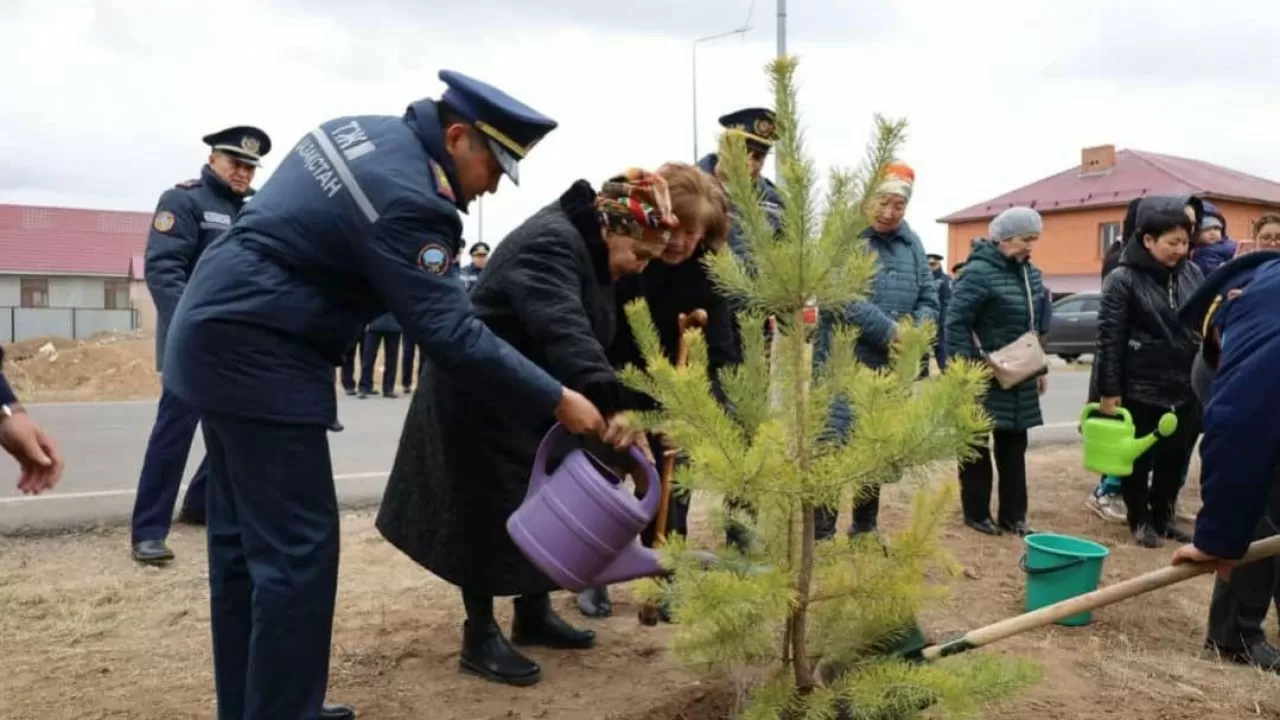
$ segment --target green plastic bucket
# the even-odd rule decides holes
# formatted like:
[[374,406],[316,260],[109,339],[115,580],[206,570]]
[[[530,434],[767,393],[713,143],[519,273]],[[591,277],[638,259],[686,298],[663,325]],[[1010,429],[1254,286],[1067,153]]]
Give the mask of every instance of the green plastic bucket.
[[[1021,568],[1026,575],[1026,610],[1030,612],[1096,590],[1100,584],[1104,560],[1109,554],[1108,548],[1092,541],[1059,534],[1037,533],[1025,537],[1026,551],[1020,563]],[[1067,626],[1083,626],[1091,623],[1091,613],[1085,612],[1061,620],[1057,624]]]

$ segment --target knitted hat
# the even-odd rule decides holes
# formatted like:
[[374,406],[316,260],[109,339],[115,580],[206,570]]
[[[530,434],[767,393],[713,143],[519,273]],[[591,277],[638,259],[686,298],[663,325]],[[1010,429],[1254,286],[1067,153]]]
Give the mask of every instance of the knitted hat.
[[914,170],[904,163],[892,163],[885,167],[884,177],[877,188],[877,195],[892,194],[902,196],[905,200],[910,200],[915,179]]
[[1215,216],[1211,215],[1206,215],[1200,223],[1200,230],[1202,231],[1212,229],[1222,229],[1224,226],[1223,222]]
[[1023,207],[1013,207],[1001,212],[989,225],[989,237],[992,242],[1001,243],[1016,237],[1031,235],[1038,235],[1042,232],[1043,224],[1040,214],[1031,208]]

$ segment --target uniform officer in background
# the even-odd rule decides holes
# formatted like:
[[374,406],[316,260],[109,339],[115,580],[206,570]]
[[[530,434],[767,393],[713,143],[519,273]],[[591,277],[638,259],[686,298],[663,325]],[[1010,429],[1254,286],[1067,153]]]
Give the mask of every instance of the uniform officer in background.
[[[199,178],[182,182],[160,195],[145,251],[145,279],[157,311],[156,368],[163,371],[165,342],[171,319],[199,257],[214,239],[228,230],[252,190],[251,184],[262,157],[271,150],[270,138],[261,129],[241,125],[205,136],[202,141],[212,149]],[[132,556],[138,563],[166,564],[175,557],[166,544],[174,508],[199,418],[198,411],[168,390],[163,390],[147,446],[132,515]],[[190,483],[178,521],[203,525],[206,512],[207,455]]]
[[491,86],[451,70],[439,73],[448,88],[440,99],[413,102],[402,117],[360,116],[329,120],[302,137],[229,231],[205,253],[180,303],[170,331],[164,379],[167,388],[200,410],[210,464],[209,551],[214,668],[220,720],[302,720],[353,717],[350,708],[322,706],[327,680],[339,554],[339,514],[326,430],[336,412],[334,369],[357,332],[374,317],[390,310],[432,361],[461,382],[470,383],[476,396],[510,413],[553,414],[573,432],[603,432],[604,420],[591,401],[562,385],[495,336],[472,314],[468,297],[456,277],[462,212],[478,196],[495,191],[503,174],[518,182],[518,163],[557,123]]
[[[781,231],[783,203],[776,185],[762,174],[764,163],[778,138],[775,112],[765,108],[747,108],[719,117],[719,124],[729,132],[738,134],[743,137],[748,153],[751,177],[755,181],[760,203],[776,233]],[[712,153],[697,161],[700,168],[723,179],[724,169],[720,167],[718,153]],[[746,258],[747,249],[736,222],[729,236],[730,249],[740,258]]]
[[945,370],[947,362],[945,326],[945,321],[947,310],[952,294],[952,279],[947,274],[942,264],[944,258],[938,254],[931,253],[926,256],[931,271],[935,289],[938,295],[939,313],[934,350],[934,357],[940,370]]
[[490,247],[481,240],[472,245],[469,254],[471,263],[461,270],[461,278],[465,289],[469,292],[479,279],[487,262],[487,258],[490,252]]

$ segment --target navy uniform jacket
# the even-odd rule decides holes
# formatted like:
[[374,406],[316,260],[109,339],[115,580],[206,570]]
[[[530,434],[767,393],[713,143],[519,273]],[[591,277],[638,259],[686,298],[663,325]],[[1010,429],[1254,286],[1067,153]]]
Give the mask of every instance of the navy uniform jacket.
[[[782,216],[784,209],[782,198],[775,185],[765,177],[756,178],[756,187],[761,206],[776,234],[782,231]],[[735,256],[749,263],[746,244],[742,237],[742,232],[736,220],[730,230],[728,244]],[[719,154],[711,153],[697,162],[700,169],[714,176]]]
[[207,249],[180,302],[170,330],[164,379],[166,387],[202,410],[282,422],[328,425],[337,418],[333,371],[350,342],[372,318],[390,310],[426,355],[477,395],[502,407],[522,407],[543,418],[553,413],[562,395],[561,384],[493,335],[472,313],[453,261],[461,243],[460,201],[454,197],[455,169],[443,145],[435,103],[425,99],[411,105],[404,117],[378,116],[346,117],[328,121],[299,141],[228,232]]
[[482,272],[482,270],[473,264],[463,267],[460,273],[460,279],[465,289],[470,292],[478,281]]
[[165,191],[159,199],[146,245],[144,277],[157,311],[156,348],[156,370],[162,370],[167,331],[176,307],[194,269],[197,260],[213,240],[228,230],[243,205],[246,196],[238,194],[207,165],[202,168],[200,179],[187,181]]
[[1266,508],[1276,469],[1280,463],[1280,351],[1280,260],[1272,260],[1258,266],[1239,297],[1225,302],[1212,318],[1221,338],[1221,351],[1204,416],[1201,446],[1203,506],[1196,521],[1195,547],[1224,560],[1242,557]]

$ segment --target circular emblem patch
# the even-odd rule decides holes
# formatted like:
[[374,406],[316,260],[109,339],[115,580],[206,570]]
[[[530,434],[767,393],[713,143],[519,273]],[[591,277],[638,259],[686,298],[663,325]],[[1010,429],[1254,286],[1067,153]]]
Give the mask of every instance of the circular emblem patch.
[[162,233],[167,232],[175,225],[175,219],[172,213],[168,211],[163,211],[156,214],[153,223],[154,229]]
[[418,256],[418,265],[429,273],[443,275],[451,265],[451,258],[446,248],[438,243],[429,243],[421,249]]

